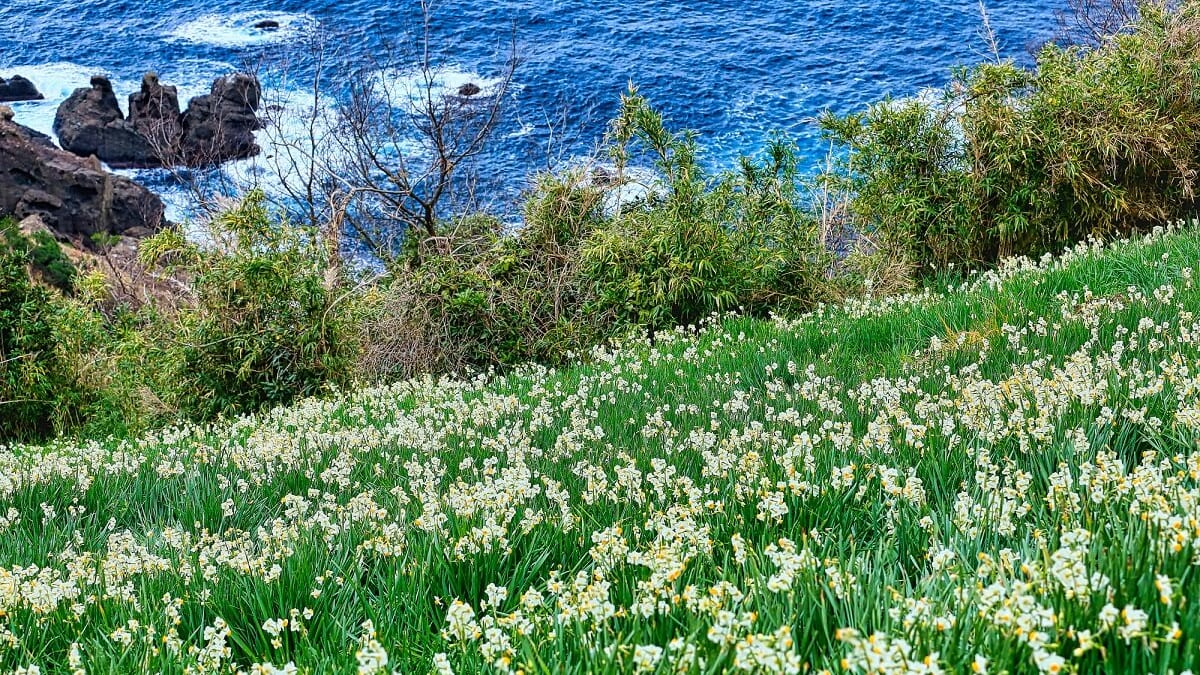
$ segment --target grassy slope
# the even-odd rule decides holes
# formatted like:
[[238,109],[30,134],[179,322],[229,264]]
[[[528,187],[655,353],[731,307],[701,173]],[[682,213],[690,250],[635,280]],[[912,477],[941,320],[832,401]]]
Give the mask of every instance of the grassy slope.
[[[497,659],[525,672],[649,672],[788,671],[795,667],[866,670],[869,658],[890,659],[895,668],[964,670],[979,656],[993,673],[1067,669],[1165,673],[1200,667],[1200,579],[1192,562],[1200,548],[1200,455],[1194,455],[1199,428],[1200,292],[1190,281],[1200,254],[1200,233],[1189,231],[1107,250],[1078,250],[1060,261],[1019,265],[943,292],[829,308],[791,323],[737,319],[600,354],[595,364],[558,373],[534,369],[490,382],[413,382],[316,401],[216,428],[176,430],[129,442],[0,450],[0,622],[20,643],[9,649],[0,630],[0,671],[28,664],[65,669],[74,642],[88,672],[182,671],[215,664],[292,663],[311,672],[353,671],[381,647],[401,673],[427,673],[441,651],[458,672],[478,672]],[[288,617],[299,611],[273,644],[264,622]],[[507,590],[507,599],[485,608],[490,583]],[[1133,609],[1105,622],[1105,604]]]

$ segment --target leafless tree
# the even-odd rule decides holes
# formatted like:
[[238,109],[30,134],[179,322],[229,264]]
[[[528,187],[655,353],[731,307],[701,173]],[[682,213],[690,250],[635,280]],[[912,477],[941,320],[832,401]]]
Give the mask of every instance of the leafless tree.
[[1146,0],[1067,0],[1067,8],[1057,12],[1059,33],[1058,41],[1068,45],[1095,46],[1128,27],[1139,16],[1139,6]]
[[349,232],[383,260],[391,259],[396,240],[413,235],[435,242],[439,239],[438,221],[449,208],[466,209],[474,202],[475,186],[470,164],[486,147],[502,118],[517,63],[515,34],[497,50],[498,72],[485,80],[458,83],[452,89],[446,79],[449,64],[431,31],[432,10],[428,0],[421,0],[420,26],[401,42],[375,51],[377,55],[347,85],[341,72],[335,78],[333,65],[348,62],[346,37],[317,31],[288,58],[242,65],[242,70],[273,83],[303,77],[305,93],[297,98],[295,86],[266,87],[263,91],[259,115],[265,126],[260,140],[263,150],[248,170],[200,166],[179,160],[174,129],[148,135],[175,181],[189,190],[191,202],[200,215],[212,215],[222,209],[223,197],[261,186],[275,205],[337,246],[343,231]]
[[456,89],[448,90],[442,65],[437,62],[430,44],[429,15],[427,5],[424,14],[425,25],[410,78],[361,78],[352,83],[337,134],[346,178],[357,192],[353,206],[360,217],[348,219],[356,234],[375,248],[381,247],[377,232],[364,225],[373,219],[400,224],[406,234],[420,233],[421,237],[436,238],[439,207],[452,197],[457,187],[469,193],[471,188],[463,173],[468,162],[482,152],[496,127],[510,88],[515,64],[515,46],[510,48],[506,64],[498,77],[484,83],[465,82]]
[[306,48],[307,69],[313,78],[303,101],[265,99],[267,149],[257,161],[279,178],[280,198],[301,220],[334,236],[333,227],[344,228],[384,260],[389,258],[398,238],[412,235],[437,240],[439,220],[448,205],[461,206],[472,199],[474,186],[469,172],[471,160],[483,152],[499,122],[509,95],[516,62],[515,39],[509,43],[498,75],[485,81],[462,83],[455,89],[447,88],[446,66],[434,44],[430,28],[431,8],[423,1],[420,33],[402,45],[385,47],[336,99],[329,65],[339,60],[339,41],[327,35],[314,36]]
[[[303,55],[310,59],[311,80],[307,82],[306,93],[301,99],[290,98],[283,94],[289,87],[265,91],[262,116],[265,124],[266,147],[263,155],[255,160],[267,168],[269,173],[280,177],[278,188],[280,194],[271,196],[283,208],[306,225],[319,229],[337,218],[343,200],[338,197],[348,189],[331,157],[338,144],[334,138],[338,115],[330,91],[335,85],[330,76],[330,66],[339,56],[338,40],[326,33],[317,33],[310,36],[303,48]],[[273,64],[272,71],[285,79],[301,69],[287,60]]]

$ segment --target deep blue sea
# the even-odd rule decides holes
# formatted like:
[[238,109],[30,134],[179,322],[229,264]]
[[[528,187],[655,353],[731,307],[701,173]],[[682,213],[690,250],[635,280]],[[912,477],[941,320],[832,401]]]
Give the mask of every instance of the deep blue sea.
[[[677,127],[695,129],[710,167],[726,167],[737,154],[756,152],[773,130],[795,137],[812,166],[826,153],[810,120],[824,109],[850,112],[885,96],[906,97],[947,82],[953,65],[974,63],[991,57],[982,35],[978,0],[719,0],[618,2],[613,0],[434,0],[430,26],[433,49],[441,56],[445,86],[487,81],[502,72],[514,35],[519,60],[502,125],[478,167],[495,193],[509,199],[525,187],[531,170],[594,151],[626,85],[636,83]],[[33,79],[49,100],[15,106],[18,121],[49,133],[56,105],[95,73],[110,75],[123,102],[147,69],[180,88],[181,99],[204,92],[215,77],[248,63],[259,64],[274,100],[304,100],[305,82],[314,62],[309,44],[315,36],[326,36],[328,69],[336,78],[409,76],[403,63],[382,63],[404,55],[405,39],[420,32],[420,3],[414,0],[3,0],[0,4],[0,75],[19,73]],[[1052,36],[1062,0],[991,0],[987,9],[1004,56],[1028,60],[1029,50]],[[169,194],[170,182],[150,171],[136,176]],[[252,25],[265,19],[279,22],[279,30],[257,31]],[[241,174],[267,173],[252,160]]]

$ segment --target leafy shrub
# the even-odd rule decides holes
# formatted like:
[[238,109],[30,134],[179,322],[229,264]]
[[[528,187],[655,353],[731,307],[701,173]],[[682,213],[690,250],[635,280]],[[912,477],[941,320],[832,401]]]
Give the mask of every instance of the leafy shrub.
[[59,308],[50,291],[31,280],[30,267],[35,258],[34,250],[16,229],[15,222],[0,220],[0,291],[0,440],[35,438],[63,428],[72,412],[77,392],[71,373],[58,348],[56,327]]
[[366,356],[367,370],[377,377],[391,378],[426,372],[454,372],[527,362],[562,363],[575,351],[592,346],[618,327],[587,310],[592,291],[580,273],[580,245],[601,223],[597,210],[602,192],[587,183],[579,172],[558,176],[544,175],[526,205],[526,221],[520,232],[506,234],[498,221],[482,216],[458,219],[444,226],[441,236],[425,244],[439,249],[411,253],[410,259],[422,262],[393,270],[393,278],[379,309],[368,323]]
[[26,236],[14,222],[0,223],[0,245],[12,250],[25,257],[31,271],[35,273],[39,279],[65,293],[70,293],[73,287],[76,271],[75,267],[52,234],[44,230],[35,231]]
[[796,158],[792,146],[779,139],[771,144],[762,163],[743,157],[739,171],[710,177],[699,163],[696,140],[691,133],[673,134],[666,129],[663,118],[633,89],[624,97],[621,113],[613,126],[616,159],[623,170],[635,145],[648,150],[662,179],[661,189],[652,192],[642,203],[620,212],[584,246],[585,275],[597,285],[596,310],[613,313],[628,324],[657,329],[698,322],[710,313],[742,309],[754,312],[808,304],[817,296],[821,274],[829,261],[818,241],[816,221],[800,204]]
[[63,251],[61,246],[50,233],[43,231],[33,232],[30,238],[32,246],[30,253],[30,258],[33,266],[43,274],[47,282],[65,292],[69,292],[73,287],[76,271],[75,267]]
[[1010,254],[1039,254],[1091,236],[1113,236],[1179,218],[1193,208],[1200,143],[1200,6],[1191,4],[1177,11],[1147,5],[1129,32],[1116,35],[1094,49],[1048,45],[1039,53],[1036,70],[1028,71],[1006,62],[960,70],[941,96],[877,104],[866,111],[845,117],[825,116],[821,122],[828,135],[845,149],[834,176],[852,197],[850,207],[857,229],[877,235],[907,251],[913,260],[929,268],[947,265],[991,263]]
[[163,399],[179,385],[166,338],[168,322],[157,307],[148,305],[136,309],[112,302],[109,280],[101,273],[95,271],[77,276],[75,297],[63,301],[58,320],[60,350],[67,355],[70,368],[82,394],[75,432],[84,437],[129,436],[151,427],[179,420],[179,408]]
[[181,307],[175,316],[158,321],[156,338],[164,345],[171,386],[163,394],[187,416],[204,419],[279,404],[321,392],[332,384],[344,384],[352,377],[358,346],[354,299],[341,290],[335,247],[313,230],[276,223],[265,208],[264,194],[256,191],[210,222],[211,245],[202,246],[186,241],[177,230],[167,230],[143,242],[139,255],[145,264],[176,269],[191,279],[192,302]]

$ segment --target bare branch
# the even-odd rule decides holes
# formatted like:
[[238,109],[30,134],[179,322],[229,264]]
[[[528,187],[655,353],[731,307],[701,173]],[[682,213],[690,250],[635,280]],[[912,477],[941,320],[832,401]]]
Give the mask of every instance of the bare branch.
[[1066,45],[1096,46],[1124,30],[1138,18],[1141,0],[1067,0],[1068,9],[1057,12],[1059,28],[1059,41]]

